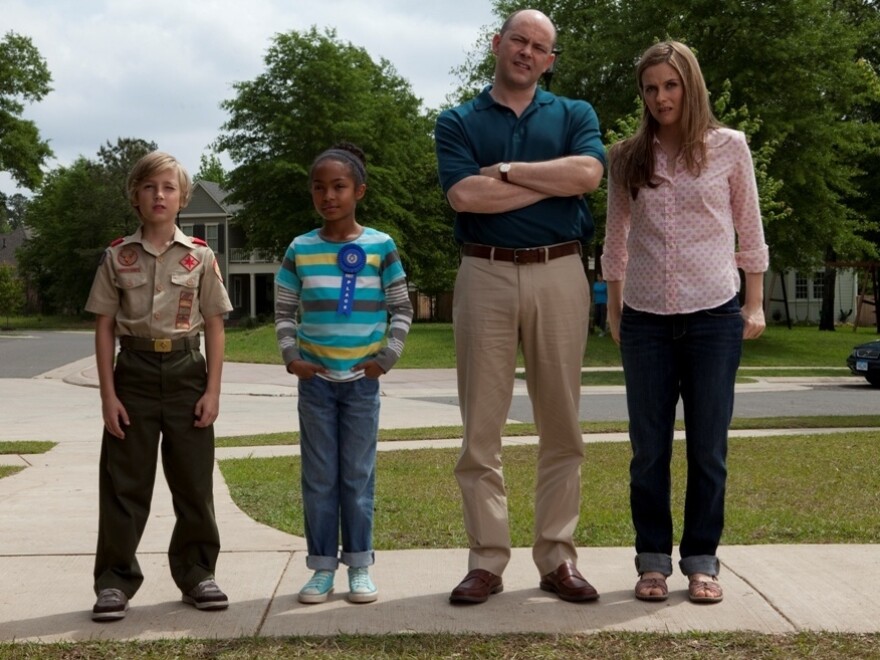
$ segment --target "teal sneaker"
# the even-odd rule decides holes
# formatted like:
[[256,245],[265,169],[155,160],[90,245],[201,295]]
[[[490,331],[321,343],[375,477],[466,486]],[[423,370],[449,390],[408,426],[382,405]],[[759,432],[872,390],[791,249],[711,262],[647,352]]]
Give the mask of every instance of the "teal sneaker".
[[317,570],[306,584],[302,588],[299,593],[298,598],[299,602],[307,604],[315,604],[325,602],[334,589],[333,584],[334,583],[335,571],[327,570]]
[[359,567],[357,568],[349,567],[348,572],[350,593],[348,598],[351,603],[370,603],[376,601],[378,597],[378,591],[371,579],[367,567]]

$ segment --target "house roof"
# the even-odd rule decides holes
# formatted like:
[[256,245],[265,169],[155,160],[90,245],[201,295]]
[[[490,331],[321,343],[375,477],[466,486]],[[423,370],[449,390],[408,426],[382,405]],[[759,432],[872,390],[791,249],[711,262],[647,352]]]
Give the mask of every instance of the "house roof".
[[23,227],[19,227],[7,233],[0,233],[0,263],[16,265],[15,251],[24,243],[27,237],[26,231]]
[[244,207],[240,204],[226,203],[229,192],[223,189],[217,183],[204,180],[200,180],[194,183],[191,201],[187,208],[182,210],[180,215],[185,216],[194,214],[213,213],[228,215],[234,215]]

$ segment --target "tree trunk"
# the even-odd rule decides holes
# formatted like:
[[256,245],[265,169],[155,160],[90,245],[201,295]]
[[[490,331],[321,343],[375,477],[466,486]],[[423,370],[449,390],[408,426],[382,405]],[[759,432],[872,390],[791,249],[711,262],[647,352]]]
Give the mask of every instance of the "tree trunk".
[[[822,306],[820,314],[819,331],[835,331],[835,298],[836,268],[826,266],[823,284],[823,289]],[[836,260],[836,255],[833,249],[829,248],[826,253],[826,263]]]

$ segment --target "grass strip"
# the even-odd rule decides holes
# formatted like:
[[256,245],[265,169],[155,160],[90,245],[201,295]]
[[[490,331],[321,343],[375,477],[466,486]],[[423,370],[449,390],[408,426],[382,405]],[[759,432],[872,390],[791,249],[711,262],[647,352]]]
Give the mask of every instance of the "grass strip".
[[844,660],[880,657],[880,635],[802,632],[785,635],[769,635],[751,632],[715,633],[667,633],[601,632],[592,634],[551,635],[545,634],[515,634],[493,635],[455,634],[337,635],[325,638],[309,637],[214,639],[210,640],[108,641],[0,644],[0,658],[19,660],[38,658],[49,660],[114,660],[121,657],[130,660],[176,660],[180,658],[195,660],[273,660],[281,658],[302,658],[329,660],[357,658],[381,660],[395,658],[418,660],[477,658],[540,658],[549,660],[579,658],[613,658],[623,660],[642,660],[646,658],[662,658],[666,660],[692,660],[696,658],[724,658],[728,660],[751,660],[765,658]]
[[[879,543],[880,529],[876,524],[876,507],[880,494],[880,471],[876,470],[877,433],[852,431],[844,433],[731,439],[728,460],[729,475],[724,544],[829,543]],[[377,549],[468,547],[461,520],[460,494],[453,475],[458,449],[422,449],[378,454],[374,542]],[[631,546],[633,536],[628,499],[630,449],[627,443],[595,443],[586,445],[582,476],[582,518],[574,539],[579,546]],[[235,503],[255,520],[295,535],[303,536],[301,491],[299,485],[300,462],[298,457],[224,459],[219,464]],[[533,446],[505,447],[504,466],[513,546],[531,546],[537,447]],[[673,520],[682,521],[686,463],[682,446],[677,444],[673,462]]]
[[0,479],[13,475],[19,472],[25,468],[22,466],[8,466],[0,465]]
[[57,445],[57,443],[48,441],[0,441],[0,455],[35,454],[40,454],[48,452]]
[[[878,338],[872,328],[861,328],[856,332],[849,326],[841,326],[836,332],[819,332],[816,325],[795,326],[790,329],[783,325],[770,325],[759,339],[744,342],[742,362],[743,367],[818,367],[845,368],[845,361],[854,346]],[[403,355],[395,368],[455,368],[455,354],[451,323],[415,323],[411,328]],[[236,362],[248,362],[281,365],[273,326],[269,324],[250,329],[226,328],[226,360]],[[593,367],[621,366],[619,349],[610,336],[591,336],[588,340],[582,366]],[[523,366],[521,355],[518,365]]]
[[[740,430],[757,429],[802,429],[825,428],[869,428],[880,427],[880,415],[776,417],[768,418],[739,418],[733,420],[731,428]],[[379,441],[408,441],[462,438],[463,430],[461,425],[411,428],[379,429]],[[276,433],[218,437],[215,442],[217,447],[274,446],[299,443],[299,431]],[[626,433],[628,429],[628,421],[592,421],[580,423],[583,433]],[[504,431],[504,437],[532,436],[538,434],[534,423],[515,423],[506,425]],[[684,421],[677,421],[676,430],[684,430]]]

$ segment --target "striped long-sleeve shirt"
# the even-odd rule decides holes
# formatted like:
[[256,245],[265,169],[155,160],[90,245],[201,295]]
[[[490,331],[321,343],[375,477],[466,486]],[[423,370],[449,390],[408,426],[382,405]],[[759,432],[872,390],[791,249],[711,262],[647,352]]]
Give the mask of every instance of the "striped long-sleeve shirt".
[[[301,358],[329,369],[322,377],[339,381],[359,378],[364,372],[351,370],[353,366],[367,359],[375,359],[386,373],[399,359],[412,321],[413,309],[408,294],[404,271],[393,239],[387,234],[366,227],[360,236],[349,243],[328,242],[315,230],[295,238],[288,248],[276,278],[275,323],[277,341],[285,364]],[[350,315],[338,311],[344,274],[337,261],[340,250],[353,243],[361,247],[366,254],[366,263],[356,277]]]

